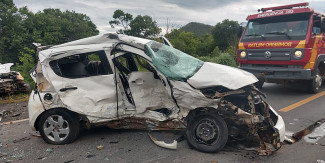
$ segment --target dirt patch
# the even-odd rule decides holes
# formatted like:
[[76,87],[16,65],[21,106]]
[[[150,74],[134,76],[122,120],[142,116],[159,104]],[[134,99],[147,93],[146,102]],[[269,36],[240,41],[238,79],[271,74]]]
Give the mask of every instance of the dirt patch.
[[17,120],[28,118],[28,106],[27,108],[28,103],[26,100],[25,102],[13,103],[0,103],[0,119],[1,119],[0,123],[5,122]]

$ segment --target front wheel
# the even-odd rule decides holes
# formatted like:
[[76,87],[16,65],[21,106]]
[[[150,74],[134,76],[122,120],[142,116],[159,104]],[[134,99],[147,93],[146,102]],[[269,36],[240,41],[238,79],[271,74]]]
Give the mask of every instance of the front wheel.
[[318,92],[320,87],[321,87],[322,81],[322,79],[319,69],[316,69],[316,71],[317,71],[315,76],[314,76],[312,80],[308,80],[308,84],[307,82],[308,88],[308,92],[313,93],[314,93],[314,94]]
[[63,109],[50,109],[41,116],[38,126],[39,127],[39,131],[43,139],[46,143],[58,145],[67,144],[72,142],[78,137],[80,128],[80,124],[77,117],[73,114]]
[[219,116],[215,114],[202,113],[192,118],[190,122],[188,122],[186,133],[187,141],[190,147],[191,147],[200,151],[205,152],[210,152],[208,153],[216,152],[220,151],[225,145],[227,141],[228,137],[228,129],[226,124],[224,120]]

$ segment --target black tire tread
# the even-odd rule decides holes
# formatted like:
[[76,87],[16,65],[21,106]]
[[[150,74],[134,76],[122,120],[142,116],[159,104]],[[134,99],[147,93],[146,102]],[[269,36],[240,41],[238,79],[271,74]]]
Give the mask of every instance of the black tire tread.
[[[215,153],[219,151],[224,147],[227,142],[228,138],[228,130],[226,122],[224,121],[222,117],[221,117],[215,113],[201,113],[194,117],[192,117],[190,118],[188,124],[187,122],[187,127],[186,132],[187,142],[190,147],[198,150],[204,152],[211,153]],[[191,138],[191,130],[193,130],[199,121],[204,118],[209,118],[215,121],[215,123],[219,126],[220,130],[218,132],[222,134],[219,136],[217,144],[213,146],[209,146],[204,144],[200,144]]]

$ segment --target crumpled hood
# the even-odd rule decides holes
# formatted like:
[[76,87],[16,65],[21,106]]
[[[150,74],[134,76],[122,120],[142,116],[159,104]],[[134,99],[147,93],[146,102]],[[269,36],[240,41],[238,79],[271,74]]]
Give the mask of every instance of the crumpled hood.
[[205,62],[198,72],[196,73],[190,78],[187,81],[190,85],[197,89],[207,88],[210,87],[217,86],[221,86],[225,87],[229,89],[235,90],[250,84],[257,82],[258,80],[254,75],[250,73],[240,69],[227,66],[219,64],[217,64],[209,62]]

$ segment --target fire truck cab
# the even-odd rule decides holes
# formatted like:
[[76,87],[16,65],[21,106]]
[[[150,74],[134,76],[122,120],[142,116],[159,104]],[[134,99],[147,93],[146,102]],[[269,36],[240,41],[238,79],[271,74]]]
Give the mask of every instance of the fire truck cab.
[[325,14],[308,7],[309,3],[300,3],[289,5],[258,9],[259,13],[247,17],[248,22],[240,40],[237,52],[237,58],[240,68],[254,74],[260,81],[254,84],[258,87],[262,87],[264,82],[275,83],[289,83],[302,81],[305,85],[310,93],[317,93],[322,83],[322,78],[325,74],[325,19],[324,21]]

